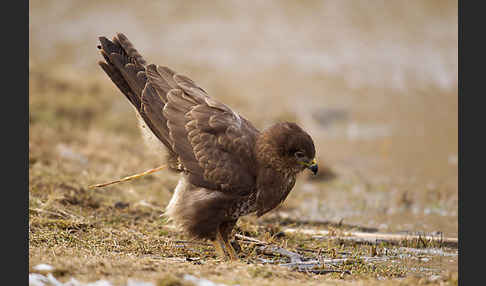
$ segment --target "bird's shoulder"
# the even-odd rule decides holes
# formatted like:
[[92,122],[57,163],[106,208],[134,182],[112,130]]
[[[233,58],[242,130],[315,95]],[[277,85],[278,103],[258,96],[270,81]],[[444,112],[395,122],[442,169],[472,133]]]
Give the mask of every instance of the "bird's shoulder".
[[193,81],[185,76],[174,73],[173,78],[176,85],[167,93],[165,106],[162,111],[163,115],[167,120],[171,146],[181,163],[183,170],[187,173],[192,184],[214,190],[238,193],[243,193],[253,189],[256,183],[255,179],[256,175],[254,168],[256,162],[254,151],[255,143],[260,133],[251,122],[222,102],[211,97]]

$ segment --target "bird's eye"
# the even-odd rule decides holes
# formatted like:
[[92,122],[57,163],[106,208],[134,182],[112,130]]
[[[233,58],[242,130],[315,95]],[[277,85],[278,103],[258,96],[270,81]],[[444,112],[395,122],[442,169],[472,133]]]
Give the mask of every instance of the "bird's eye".
[[298,151],[296,152],[295,153],[295,157],[299,159],[305,157],[304,153],[302,151]]

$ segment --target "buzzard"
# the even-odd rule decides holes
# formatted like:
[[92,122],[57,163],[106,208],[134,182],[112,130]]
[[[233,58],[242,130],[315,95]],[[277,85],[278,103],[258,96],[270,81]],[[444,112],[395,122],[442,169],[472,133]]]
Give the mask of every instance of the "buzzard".
[[174,71],[167,67],[147,63],[124,34],[118,33],[111,41],[104,37],[99,37],[100,44],[98,48],[105,61],[98,62],[100,66],[135,108],[146,126],[167,148],[167,161],[170,169],[182,174],[166,210],[166,215],[191,237],[211,240],[219,254],[225,258],[234,260],[239,258],[228,240],[239,217],[253,213],[260,217],[276,207],[285,200],[296,181],[296,175],[307,168],[316,175],[318,168],[315,158],[315,147],[311,136],[295,123],[285,122],[277,123],[261,131],[256,128],[245,118],[224,104],[212,98],[191,79]]

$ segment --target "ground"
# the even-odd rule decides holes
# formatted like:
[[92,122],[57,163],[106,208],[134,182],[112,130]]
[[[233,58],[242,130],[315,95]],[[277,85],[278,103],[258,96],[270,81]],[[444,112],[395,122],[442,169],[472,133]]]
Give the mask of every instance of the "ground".
[[[182,276],[188,274],[228,285],[293,285],[297,282],[307,285],[380,285],[457,285],[457,247],[428,241],[362,243],[343,239],[342,231],[431,234],[454,238],[458,237],[457,206],[458,116],[457,93],[457,6],[455,2],[412,1],[405,7],[395,3],[390,6],[337,4],[310,1],[304,6],[295,1],[281,1],[278,6],[256,2],[250,8],[237,3],[214,1],[214,6],[199,6],[195,3],[178,4],[153,1],[140,6],[125,2],[31,1],[29,20],[29,273],[40,272],[34,266],[44,263],[54,266],[53,275],[60,281],[67,281],[72,277],[85,282],[106,279],[120,286],[131,278],[166,285],[189,284]],[[278,209],[260,218],[249,216],[240,221],[235,233],[270,243],[309,258],[348,260],[326,264],[325,269],[338,271],[319,275],[279,265],[290,261],[287,257],[277,255],[258,243],[239,238],[241,262],[225,263],[217,258],[212,247],[203,241],[191,241],[174,229],[161,216],[178,179],[177,175],[161,171],[136,180],[92,190],[89,185],[113,180],[161,165],[164,157],[159,149],[147,146],[138,128],[134,110],[98,66],[97,35],[111,36],[117,32],[124,32],[149,62],[166,65],[191,77],[215,98],[229,105],[262,129],[279,120],[294,120],[311,134],[316,144],[320,175],[302,174],[286,202]],[[328,237],[286,232],[289,228],[328,230]],[[387,12],[381,17],[372,16],[376,10]]]

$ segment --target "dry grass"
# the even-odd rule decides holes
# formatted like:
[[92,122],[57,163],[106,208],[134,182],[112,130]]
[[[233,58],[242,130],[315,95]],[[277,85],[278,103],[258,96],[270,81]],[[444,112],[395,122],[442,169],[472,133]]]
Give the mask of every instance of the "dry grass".
[[[388,261],[377,263],[366,263],[359,258],[372,254],[371,246],[343,242],[338,239],[323,241],[302,235],[275,236],[281,227],[302,226],[302,222],[279,218],[275,214],[259,220],[250,217],[240,223],[238,232],[294,250],[305,249],[314,251],[306,254],[313,258],[319,250],[324,258],[340,258],[339,251],[357,259],[336,268],[341,271],[349,270],[351,274],[332,273],[323,275],[301,273],[274,265],[263,265],[255,259],[262,256],[255,245],[242,244],[242,262],[227,264],[217,260],[212,247],[196,243],[176,243],[186,239],[168,226],[160,216],[177,181],[177,177],[162,171],[131,182],[94,190],[87,189],[87,185],[106,181],[156,166],[161,162],[145,145],[137,129],[132,110],[119,107],[123,111],[117,111],[110,107],[110,95],[115,103],[120,97],[109,85],[88,77],[82,82],[73,82],[52,74],[47,69],[42,72],[31,70],[31,95],[29,173],[29,263],[31,272],[37,272],[31,268],[41,262],[55,266],[54,274],[62,281],[74,277],[82,281],[91,281],[105,278],[120,284],[132,277],[155,281],[167,281],[166,273],[172,273],[176,280],[182,283],[181,275],[189,273],[219,282],[244,285],[251,283],[289,285],[299,281],[312,284],[342,282],[387,284],[376,278],[413,284],[431,282],[426,278],[440,273],[440,281],[453,282],[457,277],[457,258],[447,261],[440,257],[431,257],[426,264],[418,258],[399,259],[399,263],[391,263],[394,257],[384,253],[401,246],[379,245],[374,248],[373,253],[386,257]],[[328,189],[336,188],[343,192],[351,192],[356,185],[367,184],[369,189],[377,186],[363,178],[348,176],[351,181],[345,183],[341,176],[330,181],[303,176],[293,195],[279,213],[297,216],[299,207],[309,194],[301,191],[308,187]],[[354,228],[336,224],[307,224],[306,227],[336,230]],[[398,197],[395,208],[409,204],[407,197]],[[119,122],[113,120],[119,112]],[[421,268],[434,270],[412,270]],[[366,190],[371,193],[378,190]]]

